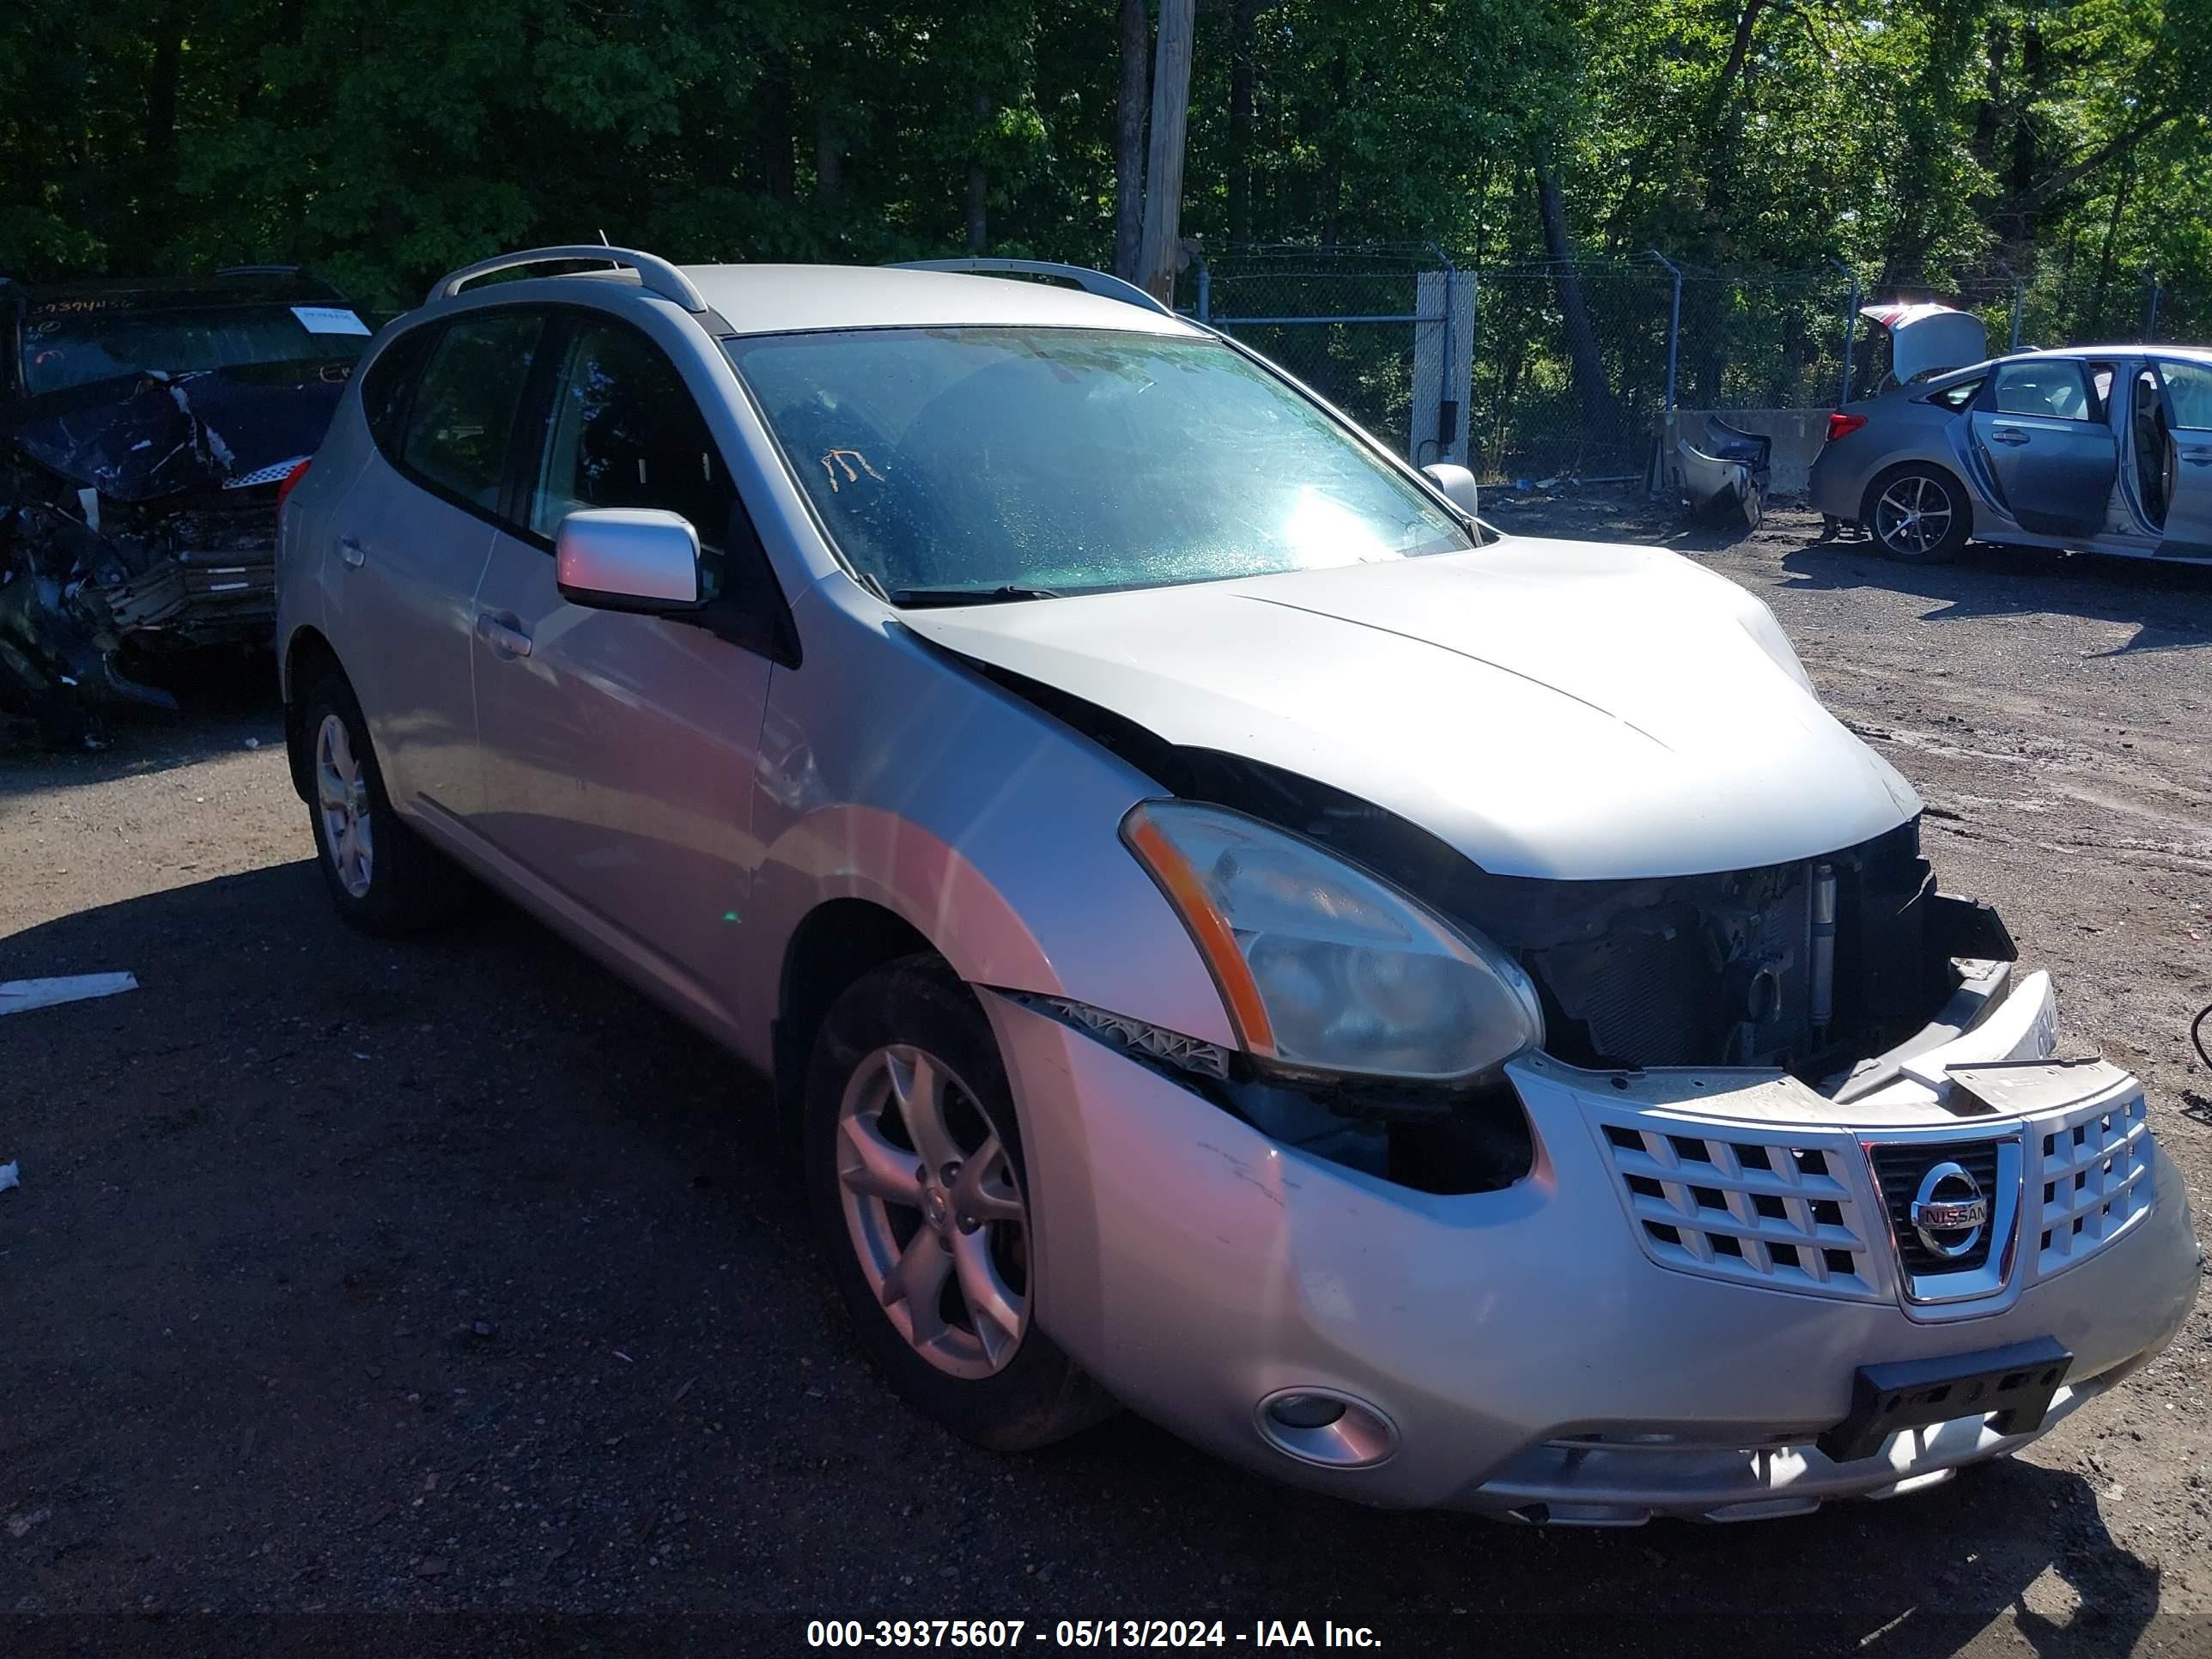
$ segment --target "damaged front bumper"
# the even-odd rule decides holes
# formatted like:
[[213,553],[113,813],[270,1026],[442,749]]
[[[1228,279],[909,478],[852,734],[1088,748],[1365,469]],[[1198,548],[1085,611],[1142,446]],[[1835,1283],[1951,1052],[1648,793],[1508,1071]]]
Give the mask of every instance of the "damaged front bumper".
[[102,710],[134,704],[174,709],[168,693],[137,682],[116,667],[115,655],[126,642],[145,651],[268,643],[274,638],[274,485],[256,478],[241,486],[217,486],[181,501],[131,510],[85,503],[81,517],[41,501],[0,509],[0,713],[30,720],[47,743],[65,746],[90,733],[91,720]]
[[[1022,1110],[1041,1322],[1127,1404],[1200,1445],[1274,1476],[1375,1504],[1456,1507],[1533,1521],[1629,1525],[1657,1516],[1747,1519],[1909,1490],[2020,1447],[2159,1351],[2195,1303],[2200,1262],[2184,1187],[2147,1132],[2141,1085],[2106,1063],[2051,1061],[2057,1028],[2047,977],[1966,963],[1962,994],[1980,1005],[1855,1074],[1847,1102],[1778,1073],[1707,1068],[1596,1073],[1533,1054],[1508,1068],[1535,1141],[1529,1174],[1498,1191],[1423,1193],[1279,1146],[1164,1073],[1017,999],[985,995]],[[1991,1352],[2064,1353],[2033,1416],[1975,1407],[1849,1433],[1863,1377],[1906,1361],[1978,1373]],[[1987,1175],[1985,1236],[1955,1256],[1956,1229],[1921,1240],[1911,1210],[1930,1170],[1952,1164]],[[1299,1437],[1268,1413],[1284,1400],[1348,1407],[1361,1432]]]
[[200,647],[274,644],[276,508],[282,483],[322,430],[345,376],[307,379],[281,365],[276,370],[125,375],[34,398],[15,417],[0,449],[0,715],[30,716],[49,744],[94,736],[100,711],[119,702],[175,706],[167,694],[136,684],[115,668],[113,656],[126,641],[145,654]]
[[33,506],[0,511],[0,715],[27,722],[42,742],[60,748],[92,735],[92,720],[106,708],[136,703],[173,709],[175,702],[167,693],[137,683],[117,669],[114,658],[125,638],[138,629],[161,627],[178,615],[186,601],[184,573],[177,564],[137,548],[118,547],[90,526],[48,507]]

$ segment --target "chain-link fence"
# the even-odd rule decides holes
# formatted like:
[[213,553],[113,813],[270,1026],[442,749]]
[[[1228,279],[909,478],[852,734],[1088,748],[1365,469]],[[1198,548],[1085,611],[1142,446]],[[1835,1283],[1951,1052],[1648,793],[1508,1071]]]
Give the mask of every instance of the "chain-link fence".
[[1568,272],[1540,266],[1477,272],[1473,415],[1474,470],[1485,481],[1566,475],[1593,478],[1637,476],[1644,464],[1654,421],[1662,404],[1669,312],[1668,277],[1655,267],[1589,267]]
[[1425,262],[1412,252],[1364,249],[1341,254],[1309,249],[1263,250],[1194,264],[1179,282],[1178,304],[1271,359],[1401,452],[1409,448],[1414,329],[1420,319],[1418,276]]
[[[2200,342],[2212,336],[2212,295],[2174,290],[2142,274],[2055,267],[2034,277],[1964,271],[1935,284],[1887,283],[1837,264],[1807,272],[1724,272],[1674,263],[1657,252],[1633,261],[1453,267],[1437,249],[1323,250],[1265,250],[1193,263],[1178,293],[1182,305],[1269,356],[1416,460],[1434,459],[1438,410],[1425,404],[1443,397],[1442,429],[1462,419],[1469,463],[1486,483],[1628,481],[1646,477],[1666,410],[1814,410],[1880,390],[1890,378],[1888,334],[1858,313],[1873,304],[1929,299],[1972,312],[1983,320],[1990,351],[2097,342]],[[1436,342],[1441,324],[1445,349],[1472,359],[1471,382],[1430,380],[1417,387],[1416,336]],[[1444,293],[1473,299],[1464,330],[1443,322]],[[1459,384],[1468,385],[1464,413],[1455,408]]]

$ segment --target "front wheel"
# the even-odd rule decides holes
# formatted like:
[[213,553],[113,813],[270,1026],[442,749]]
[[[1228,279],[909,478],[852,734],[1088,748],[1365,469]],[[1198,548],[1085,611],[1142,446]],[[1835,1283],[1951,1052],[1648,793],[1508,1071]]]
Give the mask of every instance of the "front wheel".
[[972,994],[933,957],[896,962],[860,980],[833,1005],[817,1040],[808,1075],[803,1147],[805,1182],[831,1273],[864,1345],[902,1397],[963,1437],[998,1450],[1035,1449],[1081,1430],[1112,1410],[1109,1399],[1036,1323],[1031,1273],[1031,1211],[1013,1102],[991,1030]]
[[1932,467],[1906,466],[1884,475],[1869,489],[1863,522],[1885,555],[1900,561],[1924,563],[1945,562],[1954,559],[1966,543],[1971,531],[1971,508],[1958,481]]

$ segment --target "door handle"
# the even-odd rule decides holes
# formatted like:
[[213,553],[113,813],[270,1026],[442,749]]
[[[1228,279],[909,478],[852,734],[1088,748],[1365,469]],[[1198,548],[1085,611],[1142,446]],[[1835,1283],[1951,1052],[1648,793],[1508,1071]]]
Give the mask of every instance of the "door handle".
[[477,614],[475,623],[475,632],[495,655],[509,659],[529,657],[532,648],[532,636],[520,626],[519,619],[505,614],[483,611]]
[[337,546],[341,557],[349,567],[358,568],[364,563],[368,551],[359,538],[351,535],[343,535],[338,538]]
[[2180,451],[2180,457],[2186,464],[2197,466],[2212,465],[2212,447],[2197,447]]
[[2014,446],[2026,444],[2030,441],[2028,433],[2017,428],[1998,427],[1993,429],[1991,434],[1991,441]]

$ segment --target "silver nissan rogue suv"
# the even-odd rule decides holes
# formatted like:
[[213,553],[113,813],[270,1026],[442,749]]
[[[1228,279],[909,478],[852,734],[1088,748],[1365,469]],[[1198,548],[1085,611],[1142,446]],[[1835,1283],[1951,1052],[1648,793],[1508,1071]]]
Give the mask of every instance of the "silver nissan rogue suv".
[[1909,785],[1825,712],[1771,614],[1732,583],[1662,550],[1504,537],[1479,522],[1468,473],[1413,469],[1252,352],[1095,271],[676,266],[630,250],[556,247],[458,270],[379,336],[282,519],[280,645],[292,764],[338,911],[375,933],[438,920],[476,878],[542,918],[768,1076],[859,1338],[911,1403],[986,1446],[1036,1447],[1125,1404],[1226,1458],[1346,1498],[1583,1522],[1773,1515],[1916,1487],[2021,1447],[2157,1353],[2193,1305],[2200,1261],[2183,1184],[2152,1137],[2137,1079],[2062,1048],[2048,975],[2023,969],[1996,915],[1936,886]]

